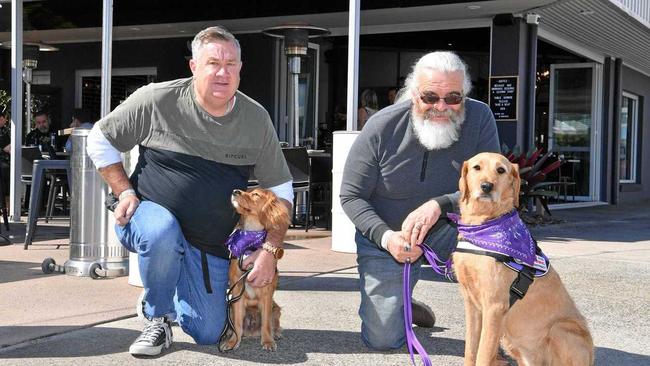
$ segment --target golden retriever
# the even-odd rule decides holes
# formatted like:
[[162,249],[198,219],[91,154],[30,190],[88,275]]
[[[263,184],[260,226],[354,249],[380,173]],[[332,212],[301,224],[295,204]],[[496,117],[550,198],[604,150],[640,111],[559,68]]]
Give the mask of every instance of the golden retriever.
[[[490,256],[457,251],[452,255],[454,268],[464,300],[466,324],[465,365],[493,365],[504,364],[497,356],[500,341],[504,350],[521,365],[549,366],[592,365],[594,361],[593,341],[586,322],[563,285],[557,272],[551,266],[546,275],[534,279],[523,299],[517,301],[510,307],[510,287],[518,274]],[[462,225],[478,225],[511,212],[518,206],[520,178],[517,165],[509,162],[504,156],[494,153],[481,153],[464,162],[459,183],[461,219]]]
[[[239,347],[242,336],[256,336],[261,334],[261,343],[264,350],[273,351],[277,348],[275,340],[281,337],[280,319],[281,309],[273,300],[273,296],[278,284],[278,275],[277,271],[271,283],[262,287],[253,287],[246,283],[245,279],[238,281],[244,273],[237,258],[231,260],[229,271],[229,281],[234,295],[243,294],[240,299],[231,304],[231,312],[234,329],[229,338],[221,341],[219,347],[221,351],[233,350]],[[249,192],[234,190],[232,196],[232,202],[235,209],[240,215],[238,229],[249,231],[259,231],[288,226],[290,218],[287,210],[274,193],[263,189],[257,188]]]

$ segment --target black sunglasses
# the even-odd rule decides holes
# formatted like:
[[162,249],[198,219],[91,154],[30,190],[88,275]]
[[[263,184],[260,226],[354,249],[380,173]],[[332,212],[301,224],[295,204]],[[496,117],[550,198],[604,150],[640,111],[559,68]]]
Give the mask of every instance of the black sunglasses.
[[442,98],[437,95],[433,92],[425,92],[420,94],[420,98],[424,103],[433,105],[437,103],[441,98],[448,105],[457,105],[461,103],[464,97],[461,95],[456,93],[450,94]]

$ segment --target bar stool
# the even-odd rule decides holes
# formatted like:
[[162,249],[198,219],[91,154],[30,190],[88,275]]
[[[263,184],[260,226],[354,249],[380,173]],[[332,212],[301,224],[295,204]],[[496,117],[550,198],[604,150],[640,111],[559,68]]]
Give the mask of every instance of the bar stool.
[[46,173],[53,170],[65,170],[68,179],[69,189],[71,191],[71,176],[70,160],[34,160],[33,165],[31,188],[30,197],[28,217],[26,228],[26,232],[24,248],[26,250],[30,244],[31,245],[36,228],[36,225],[41,202],[42,188]]

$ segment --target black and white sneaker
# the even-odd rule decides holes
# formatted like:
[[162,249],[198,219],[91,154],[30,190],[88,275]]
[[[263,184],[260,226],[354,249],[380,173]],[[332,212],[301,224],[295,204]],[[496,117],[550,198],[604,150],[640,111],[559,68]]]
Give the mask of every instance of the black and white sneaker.
[[129,354],[140,356],[140,355],[151,356],[159,355],[164,348],[170,348],[173,338],[171,327],[171,324],[166,317],[162,317],[158,318],[154,318],[149,321],[147,320],[143,331],[139,337],[134,342],[129,349]]

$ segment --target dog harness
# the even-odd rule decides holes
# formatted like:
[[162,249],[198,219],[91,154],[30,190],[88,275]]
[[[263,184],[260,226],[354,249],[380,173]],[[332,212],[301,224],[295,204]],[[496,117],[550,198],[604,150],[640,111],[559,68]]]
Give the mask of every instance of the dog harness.
[[516,209],[502,216],[479,225],[466,225],[460,222],[460,216],[449,212],[447,216],[458,225],[459,239],[456,251],[491,256],[512,270],[518,272],[518,276],[513,282],[510,288],[510,308],[518,300],[523,298],[535,277],[545,276],[549,269],[549,259],[541,250],[520,218]]

